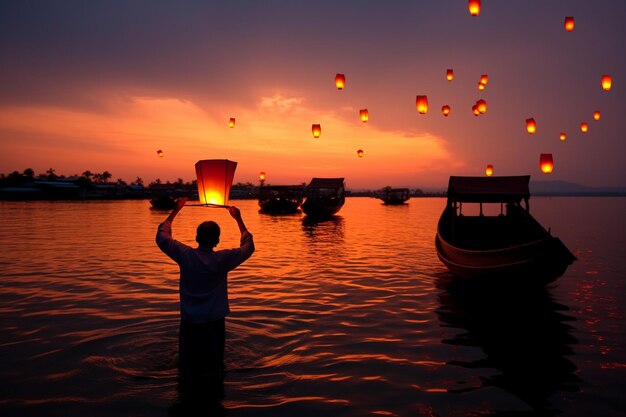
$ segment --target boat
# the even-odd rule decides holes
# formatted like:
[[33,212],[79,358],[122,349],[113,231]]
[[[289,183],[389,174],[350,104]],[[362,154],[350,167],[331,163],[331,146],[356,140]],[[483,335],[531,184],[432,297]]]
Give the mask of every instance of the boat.
[[308,216],[318,218],[322,218],[329,217],[337,213],[345,203],[345,191],[344,178],[313,178],[306,188],[306,198],[301,207],[304,213]]
[[410,190],[407,188],[398,188],[384,187],[380,192],[377,197],[383,200],[384,204],[389,205],[400,205],[405,204],[406,201],[410,199]]
[[153,209],[160,210],[170,210],[176,207],[177,199],[174,198],[168,195],[161,195],[151,199],[150,202]]
[[279,185],[273,186],[261,186],[259,189],[259,196],[258,200],[261,213],[272,214],[289,214],[298,213],[304,197],[304,187],[301,185]]
[[[531,216],[529,208],[529,176],[473,177],[450,176],[446,206],[439,220],[435,241],[437,254],[439,258],[455,276],[468,280],[484,278],[510,279],[517,277],[525,281],[534,281],[540,284],[548,284],[563,274],[567,268],[576,258],[561,241],[542,226]],[[479,215],[467,215],[463,213],[463,204],[479,204]],[[498,215],[484,215],[484,204],[495,204],[500,206]]]

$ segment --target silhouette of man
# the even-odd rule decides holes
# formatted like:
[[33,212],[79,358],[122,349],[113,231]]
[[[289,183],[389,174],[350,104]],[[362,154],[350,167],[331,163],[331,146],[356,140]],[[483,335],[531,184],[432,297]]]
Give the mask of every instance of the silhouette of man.
[[235,249],[213,250],[219,242],[220,229],[216,222],[210,221],[203,222],[197,228],[196,240],[199,246],[194,249],[172,238],[172,222],[187,200],[183,198],[178,201],[177,205],[164,222],[159,225],[156,237],[156,243],[161,250],[180,266],[179,292],[180,298],[179,367],[181,376],[211,376],[223,381],[224,369],[225,318],[230,313],[227,288],[227,273],[234,269],[250,257],[255,249],[252,235],[247,229],[237,208],[232,206],[228,208],[230,215],[235,219],[241,233],[240,247]]

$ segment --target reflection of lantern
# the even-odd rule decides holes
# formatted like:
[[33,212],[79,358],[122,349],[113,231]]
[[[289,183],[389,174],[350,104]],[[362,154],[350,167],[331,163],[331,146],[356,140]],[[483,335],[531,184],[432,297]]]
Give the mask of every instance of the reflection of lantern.
[[443,115],[446,117],[449,115],[451,109],[449,105],[444,105],[441,110],[442,110]]
[[447,69],[446,74],[446,78],[448,81],[452,81],[454,76],[454,74],[453,69]]
[[369,114],[367,109],[361,109],[359,113],[360,113],[360,119],[363,123],[367,122],[369,118]]
[[468,8],[471,15],[474,16],[478,16],[480,12],[481,4],[480,0],[469,0],[468,4]]
[[588,132],[588,123],[584,122],[581,122],[580,128],[581,132],[585,133]]
[[488,74],[482,74],[480,78],[480,83],[487,85],[488,81]]
[[319,138],[321,134],[321,125],[319,124],[313,124],[312,127],[312,131],[314,138]]
[[595,111],[593,115],[594,120],[598,121],[599,119],[600,121],[601,116],[600,111]]
[[235,124],[235,118],[230,118],[229,123],[229,128],[234,128]]
[[565,132],[561,132],[559,136],[559,138],[561,141],[565,141],[566,139],[566,134]]
[[478,89],[482,91],[483,90],[485,89],[485,84],[481,82],[478,82]]
[[164,155],[163,151],[161,150],[157,150],[157,153],[159,157],[163,157]]
[[608,91],[611,89],[612,83],[612,79],[610,75],[606,74],[602,76],[601,80],[602,88],[607,91]]
[[363,152],[364,154],[363,150],[359,149],[358,151],[357,149],[357,154],[359,158],[362,158],[363,156]]
[[421,114],[426,114],[428,110],[428,100],[426,95],[422,96],[418,95],[417,97],[416,95],[416,105],[417,111]]
[[536,131],[536,123],[533,117],[528,119],[526,119],[526,128],[529,134],[534,134]]
[[487,109],[487,104],[485,100],[481,99],[477,101],[476,104],[478,111],[482,114],[486,113]]
[[340,74],[338,73],[335,78],[335,82],[337,89],[342,90],[345,86],[345,82],[346,82],[344,74]]
[[266,175],[264,171],[261,171],[259,174],[259,181],[263,182],[264,180],[265,182]]
[[553,167],[554,167],[552,154],[541,154],[540,157],[540,166],[541,172],[546,173],[544,174],[549,174],[553,171]]
[[492,176],[493,174],[493,165],[487,165],[485,172],[486,176]]
[[565,17],[564,25],[565,29],[565,30],[570,32],[573,31],[574,27],[574,17]]
[[233,161],[213,159],[215,160],[200,160],[195,164],[197,179],[198,194],[201,204],[212,205],[226,205],[227,203],[237,163]]

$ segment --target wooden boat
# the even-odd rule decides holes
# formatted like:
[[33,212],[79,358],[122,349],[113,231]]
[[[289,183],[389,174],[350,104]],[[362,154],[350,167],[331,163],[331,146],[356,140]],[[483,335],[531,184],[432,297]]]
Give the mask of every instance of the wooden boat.
[[177,199],[174,198],[168,195],[161,195],[151,199],[150,202],[153,209],[160,210],[170,210],[176,207]]
[[320,218],[332,216],[338,212],[345,203],[345,193],[344,178],[313,178],[306,188],[306,198],[301,207],[304,213],[308,216]]
[[389,205],[400,205],[405,203],[410,197],[410,190],[407,188],[398,188],[384,187],[381,191],[378,197],[383,200],[384,204]]
[[[449,181],[447,205],[440,218],[435,241],[438,257],[447,266],[450,271],[459,277],[467,279],[494,277],[502,278],[517,277],[543,284],[551,282],[564,273],[567,268],[576,258],[558,238],[554,237],[531,216],[529,210],[529,176],[493,177],[459,177],[452,176]],[[463,215],[463,203],[479,203],[479,214],[474,216]],[[483,204],[494,203],[500,205],[500,214],[495,216],[484,215]]]
[[277,186],[261,186],[259,189],[259,198],[258,200],[261,213],[273,214],[290,214],[297,213],[304,197],[304,187],[296,185],[281,185]]

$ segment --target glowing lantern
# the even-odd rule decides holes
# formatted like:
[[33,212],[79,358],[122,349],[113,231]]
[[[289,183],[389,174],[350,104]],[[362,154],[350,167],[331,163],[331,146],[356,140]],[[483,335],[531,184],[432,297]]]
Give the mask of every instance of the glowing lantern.
[[488,81],[488,74],[482,74],[479,82],[485,85],[487,85]]
[[363,123],[367,122],[369,118],[369,114],[367,109],[361,109],[359,113],[360,113],[360,119]]
[[359,158],[362,158],[363,156],[363,152],[364,154],[363,150],[359,149],[358,151],[357,149],[357,154]]
[[606,74],[602,76],[601,80],[602,88],[607,91],[608,91],[611,89],[612,83],[612,79],[610,75]]
[[480,114],[480,110],[479,112],[478,105],[476,104],[472,106],[472,111],[475,116],[479,116]]
[[339,74],[338,72],[335,77],[335,83],[338,90],[342,90],[345,86],[346,79],[344,74]]
[[552,173],[554,167],[552,154],[541,154],[540,157],[540,168],[542,173],[548,174]]
[[444,105],[441,110],[442,110],[443,115],[446,117],[448,116],[451,110],[450,106],[448,105]]
[[454,76],[454,74],[453,69],[447,69],[446,74],[446,78],[448,81],[452,81]]
[[593,115],[594,120],[598,121],[599,119],[600,121],[601,116],[600,111],[595,111]]
[[481,91],[485,89],[485,84],[481,82],[479,82],[478,85],[478,89]]
[[481,4],[480,0],[469,0],[468,4],[468,8],[471,15],[474,16],[478,16],[480,12]]
[[566,134],[565,132],[561,132],[559,138],[561,141],[565,141],[566,139]]
[[229,123],[229,128],[234,128],[235,124],[235,118],[230,118]]
[[581,122],[580,128],[581,132],[585,133],[588,132],[588,123],[584,122]]
[[485,100],[481,99],[476,102],[476,105],[479,112],[480,113],[482,114],[486,113],[487,109],[487,104]]
[[312,127],[312,131],[314,138],[319,138],[321,134],[321,125],[319,124],[313,124]]
[[235,171],[237,166],[237,162],[221,159],[215,159],[211,160],[200,160],[195,165],[197,180],[198,193],[201,205],[214,205],[223,206],[227,204],[230,191]]
[[536,131],[536,123],[533,117],[528,119],[526,119],[526,128],[528,133],[530,134],[534,134]]
[[493,165],[487,165],[485,172],[486,176],[492,176],[493,174]]
[[573,31],[574,27],[574,17],[565,17],[564,26],[566,31],[570,32]]
[[259,174],[259,181],[263,182],[265,181],[266,175],[264,171],[261,171]]
[[428,100],[426,95],[422,96],[418,95],[417,97],[416,95],[416,105],[417,111],[421,114],[426,114],[428,110]]
[[157,153],[159,157],[163,157],[164,155],[163,151],[161,150],[157,150]]

